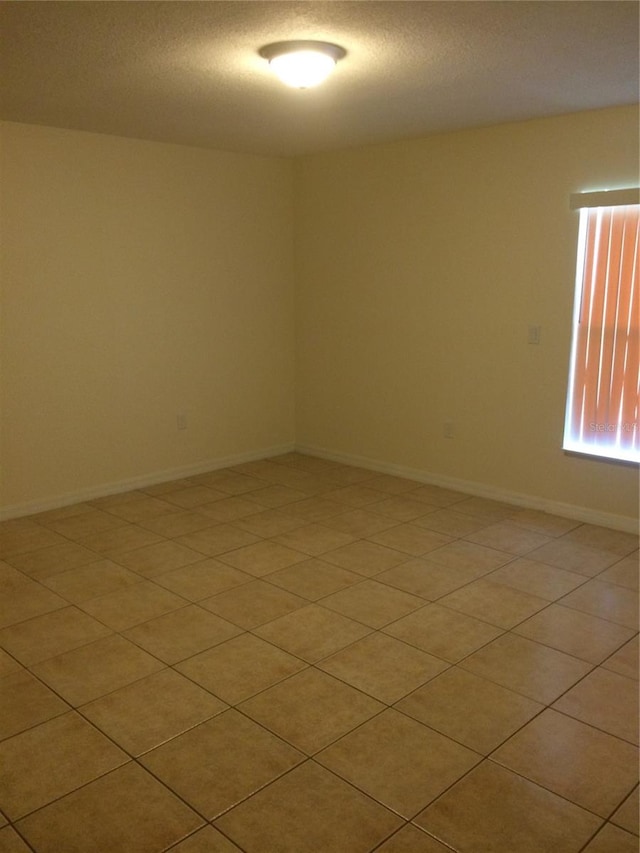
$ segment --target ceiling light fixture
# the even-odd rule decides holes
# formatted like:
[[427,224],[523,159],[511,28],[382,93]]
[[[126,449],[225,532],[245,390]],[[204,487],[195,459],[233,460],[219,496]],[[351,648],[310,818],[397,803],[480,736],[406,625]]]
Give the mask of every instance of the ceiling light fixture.
[[338,45],[320,41],[302,40],[272,43],[261,48],[258,53],[268,61],[270,66],[282,82],[289,86],[296,88],[307,88],[315,86],[324,81],[334,68],[337,62],[346,55],[346,50]]

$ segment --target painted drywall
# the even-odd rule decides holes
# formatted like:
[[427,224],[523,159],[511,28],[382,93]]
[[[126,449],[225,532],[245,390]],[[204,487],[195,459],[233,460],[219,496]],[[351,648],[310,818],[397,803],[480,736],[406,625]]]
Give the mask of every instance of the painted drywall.
[[[346,457],[360,457],[426,474],[484,484],[494,489],[632,518],[638,514],[638,468],[566,455],[561,449],[570,340],[578,214],[568,209],[571,192],[634,185],[638,182],[638,110],[621,108],[434,136],[418,140],[307,157],[296,163],[296,232],[297,444]],[[540,345],[528,344],[528,326],[541,326]],[[452,422],[453,438],[443,436],[446,421]]]
[[[2,222],[1,437],[2,480],[0,507],[30,506],[116,483],[289,444],[294,440],[293,399],[293,327],[292,162],[10,123],[2,124]],[[187,415],[187,430],[177,430],[177,414]]]

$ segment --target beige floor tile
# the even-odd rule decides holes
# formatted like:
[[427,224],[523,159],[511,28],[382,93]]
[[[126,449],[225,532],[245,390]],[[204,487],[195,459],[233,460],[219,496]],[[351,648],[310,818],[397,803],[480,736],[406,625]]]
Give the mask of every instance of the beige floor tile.
[[98,558],[94,552],[75,543],[68,542],[64,544],[55,545],[37,550],[15,555],[10,558],[11,564],[29,576],[35,579],[44,579],[56,574],[68,571],[93,562]]
[[121,631],[169,612],[181,608],[187,604],[186,600],[163,588],[149,581],[141,581],[141,583],[130,586],[112,593],[83,601],[80,605],[82,609],[114,630]]
[[542,511],[530,509],[523,509],[518,511],[510,521],[515,524],[545,535],[552,537],[556,537],[561,536],[573,529],[579,526],[579,522],[562,517],[546,513]]
[[307,605],[307,600],[262,580],[255,580],[201,601],[200,605],[209,611],[245,629],[252,629],[281,617]]
[[196,532],[176,537],[176,541],[207,556],[215,557],[226,552],[240,548],[258,541],[258,537],[250,533],[227,524],[219,524]]
[[139,490],[128,490],[130,491],[116,493],[107,495],[93,499],[87,502],[95,509],[106,509],[122,505],[135,501],[146,500],[148,496],[145,491]]
[[[128,756],[89,723],[75,712],[68,712],[0,743],[0,760],[3,770],[0,776],[0,807],[14,821],[112,770],[128,761]],[[24,767],[32,763],[37,756],[37,772],[25,774]]]
[[161,536],[140,526],[131,524],[124,526],[95,533],[79,538],[78,543],[104,556],[115,558],[119,553],[144,547],[162,541]]
[[189,477],[180,479],[162,482],[147,486],[139,490],[142,493],[154,497],[162,497],[172,492],[195,485],[194,484]]
[[240,497],[227,497],[198,507],[198,513],[210,519],[212,523],[223,523],[232,522],[263,511],[264,507],[260,503]]
[[396,704],[397,709],[479,753],[488,754],[542,710],[544,706],[530,699],[457,667],[453,667],[427,683]]
[[444,846],[431,836],[411,824],[408,824],[395,834],[385,843],[376,849],[376,853],[450,853],[451,848]]
[[417,557],[422,556],[437,549],[451,541],[450,537],[410,524],[400,524],[384,532],[368,537],[372,542],[395,549],[411,556]]
[[381,582],[429,600],[434,601],[462,587],[481,576],[485,574],[484,570],[457,567],[453,568],[445,567],[432,562],[427,558],[412,558],[406,562],[375,576],[376,581]]
[[549,704],[571,687],[590,671],[591,665],[567,654],[513,634],[508,634],[500,637],[461,662],[461,667],[498,684],[544,704]]
[[84,537],[125,526],[127,521],[110,513],[96,509],[91,512],[48,523],[47,528],[72,541],[76,541]]
[[208,692],[173,670],[166,669],[128,685],[81,707],[80,712],[119,745],[132,755],[137,756],[163,743],[223,711],[227,706]]
[[584,849],[584,853],[637,853],[638,849],[638,840],[636,836],[630,834],[611,824],[606,824],[595,837]]
[[[234,466],[233,471],[228,471],[226,477],[231,473],[234,477],[239,476],[236,472],[242,469],[242,475],[246,481],[250,481],[254,484],[238,493],[244,494],[254,493],[258,490],[273,485],[281,485],[300,490],[306,491],[306,487],[311,479],[311,475],[303,471],[294,469],[280,464],[275,464],[268,460],[262,460],[254,463],[250,463],[240,466]],[[251,465],[256,476],[249,475],[250,467]]]
[[442,661],[422,651],[376,631],[317,664],[319,668],[362,691],[387,704],[391,704],[443,671],[447,665]]
[[10,737],[55,717],[67,712],[70,706],[26,670],[19,670],[3,677],[0,692],[0,739]]
[[515,633],[565,652],[581,659],[595,664],[600,663],[619,648],[633,636],[633,631],[622,626],[558,604],[553,604],[514,628]]
[[599,580],[619,585],[637,591],[640,583],[640,572],[638,551],[624,558],[603,572],[598,577]]
[[3,579],[3,589],[0,598],[0,628],[11,626],[31,618],[68,606],[68,602],[37,582],[31,580],[24,575],[17,578]]
[[411,490],[409,494],[412,499],[420,500],[430,505],[437,507],[450,507],[467,499],[469,497],[462,493],[442,487],[430,484],[425,484]]
[[214,828],[208,825],[177,845],[171,848],[169,853],[243,853],[238,847]]
[[485,578],[473,582],[440,599],[439,604],[506,629],[511,628],[549,605],[544,599],[492,581]]
[[510,504],[492,499],[480,497],[472,497],[464,496],[464,499],[456,505],[456,509],[463,513],[474,516],[495,521],[499,521],[509,518],[513,518],[518,512],[518,508]]
[[638,631],[638,597],[634,592],[619,586],[593,579],[564,597],[561,601],[562,605],[623,625],[635,631]]
[[218,820],[216,824],[248,853],[264,853],[271,850],[280,853],[317,853],[324,851],[358,853],[368,853],[402,824],[402,819],[314,762],[309,761],[259,792]]
[[190,678],[230,704],[234,705],[273,685],[306,667],[302,661],[266,642],[248,633],[231,639],[178,664],[176,668]]
[[323,555],[323,560],[333,564],[365,576],[370,577],[407,561],[407,555],[394,549],[366,541],[356,541],[345,546],[329,552]]
[[417,481],[407,478],[394,475],[384,474],[372,476],[367,483],[368,487],[393,495],[401,495],[421,487],[423,484]]
[[507,770],[485,760],[417,817],[415,822],[456,850],[487,851],[494,853],[537,853],[549,851],[556,853],[577,853],[601,825],[601,819],[562,798]]
[[322,605],[336,612],[374,628],[379,628],[392,622],[425,605],[424,599],[370,579],[364,580],[360,583],[330,595],[322,600]]
[[630,744],[556,711],[547,709],[513,736],[492,755],[492,760],[581,806],[605,818],[620,805],[629,791],[637,781],[637,749]]
[[1,853],[30,853],[31,850],[13,828],[9,826],[5,826],[0,831],[0,849]]
[[425,506],[424,502],[418,501],[406,496],[398,496],[388,497],[377,503],[369,505],[370,512],[381,514],[399,522],[410,522],[417,518],[425,515]]
[[279,464],[283,464],[312,473],[323,472],[338,467],[338,463],[332,461],[319,458],[295,451],[292,451],[272,458]]
[[320,660],[370,633],[370,629],[363,625],[318,605],[308,605],[258,628],[253,632],[268,641],[310,663]]
[[44,578],[40,581],[53,591],[70,602],[78,604],[88,599],[111,593],[140,582],[141,576],[108,559],[99,559],[99,561]]
[[119,563],[145,577],[153,577],[164,572],[170,571],[202,560],[202,555],[173,541],[163,541],[130,551],[119,553],[116,559]]
[[140,526],[165,538],[175,538],[198,532],[211,527],[215,525],[215,520],[200,512],[183,511],[165,515],[139,522]]
[[638,638],[637,636],[622,647],[614,654],[603,662],[602,666],[607,669],[632,679],[638,680],[639,676],[639,649]]
[[226,493],[214,489],[206,486],[190,485],[183,489],[176,490],[164,495],[164,500],[169,503],[184,509],[193,509],[205,504],[208,504],[220,499],[226,498]]
[[507,520],[493,524],[475,532],[467,534],[465,538],[470,541],[516,555],[523,555],[543,545],[550,540],[548,536],[526,529]]
[[32,671],[50,686],[72,705],[79,706],[163,668],[163,664],[122,637],[113,635],[73,650],[33,666]]
[[27,667],[111,634],[111,630],[75,607],[65,607],[0,630],[0,645]]
[[328,552],[349,544],[354,541],[354,536],[341,532],[319,524],[312,524],[303,526],[277,537],[276,542],[310,556],[319,556]]
[[305,522],[297,516],[288,513],[288,508],[280,509],[274,508],[261,511],[239,519],[234,523],[239,528],[261,537],[274,537],[303,526]]
[[289,505],[296,502],[307,500],[307,494],[303,491],[280,485],[268,485],[253,492],[244,494],[247,500],[258,505],[258,509],[254,511],[260,511],[265,508],[272,508],[274,509]]
[[214,646],[241,633],[240,628],[196,605],[191,605],[166,614],[134,627],[125,632],[125,636],[133,642],[164,662],[172,665]]
[[324,496],[327,499],[350,507],[357,508],[373,504],[385,498],[385,493],[380,491],[369,488],[368,485],[352,484],[328,491]]
[[612,552],[624,557],[639,548],[638,535],[591,524],[583,524],[570,531],[564,538],[598,549]]
[[585,576],[524,558],[520,558],[493,571],[486,579],[541,597],[549,601],[554,601],[585,583]]
[[392,709],[389,709],[364,724],[318,754],[316,760],[379,802],[406,818],[412,817],[473,767],[481,758],[478,754]]
[[340,463],[336,463],[332,466],[330,471],[325,472],[325,476],[334,483],[338,483],[343,485],[359,483],[364,483],[376,476],[376,473],[370,470],[356,466],[348,465]]
[[323,523],[345,511],[345,505],[320,497],[306,498],[287,505],[287,513],[303,519],[308,523]]
[[501,630],[487,623],[436,604],[431,604],[385,627],[383,632],[388,634],[451,663],[455,663],[491,641],[501,634]]
[[254,580],[253,576],[225,564],[213,558],[208,558],[179,569],[167,572],[154,578],[154,582],[192,602],[198,601],[239,586]]
[[425,505],[425,509],[430,511],[414,520],[415,525],[453,537],[461,537],[486,527],[490,522],[457,512],[453,509],[438,509]]
[[134,851],[138,853],[157,853],[183,838],[203,824],[203,819],[142,768],[131,762],[20,821],[17,827],[39,853],[82,853],[86,851]]
[[541,562],[590,577],[595,575],[617,562],[619,557],[611,552],[593,548],[570,539],[564,536],[529,552],[528,557],[533,560]]
[[315,753],[382,710],[384,706],[372,698],[324,673],[312,668],[308,668],[241,704],[240,710],[300,750],[310,755]]
[[615,736],[638,745],[638,682],[599,667],[572,688],[553,705],[555,709]]
[[264,480],[242,474],[238,474],[227,469],[223,469],[209,473],[190,478],[193,480],[216,489],[229,495],[239,495],[254,491],[266,485]]
[[147,496],[141,493],[135,499],[112,503],[108,505],[108,512],[119,518],[131,523],[137,523],[141,521],[169,514],[175,511],[175,506],[167,501],[160,498]]
[[611,817],[611,822],[637,836],[639,833],[639,790],[637,785]]
[[34,524],[27,526],[25,521],[25,526],[6,531],[0,533],[0,558],[13,560],[17,556],[49,547],[68,544],[63,535],[60,535],[47,527]]
[[384,531],[398,524],[398,520],[364,509],[352,509],[333,516],[322,523],[326,526],[355,537],[366,537]]
[[306,557],[299,552],[283,546],[272,541],[262,541],[219,556],[221,561],[256,577],[260,577],[303,561]]
[[273,573],[269,575],[268,582],[309,600],[314,601],[362,581],[362,576],[316,558],[311,558],[295,565]]
[[298,751],[231,708],[146,754],[141,760],[144,766],[208,819],[212,819],[252,794],[299,763],[303,757]]
[[473,569],[479,573],[483,571],[487,573],[513,560],[513,555],[502,551],[466,541],[458,540],[445,545],[432,551],[428,556],[431,561],[449,568]]
[[1,648],[0,650],[0,678],[23,671],[23,667]]

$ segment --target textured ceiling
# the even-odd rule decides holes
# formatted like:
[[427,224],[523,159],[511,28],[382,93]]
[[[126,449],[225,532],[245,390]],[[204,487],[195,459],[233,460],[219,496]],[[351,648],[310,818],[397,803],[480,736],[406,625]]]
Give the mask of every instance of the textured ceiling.
[[[638,5],[630,0],[515,0],[499,2],[373,0],[282,2],[278,0],[177,2],[74,2],[6,0],[0,4],[1,118],[18,121],[250,153],[292,155],[419,136],[435,132],[638,102]],[[257,51],[263,44],[291,38],[331,40],[345,47],[348,53],[324,87],[305,91],[289,90],[276,80]]]

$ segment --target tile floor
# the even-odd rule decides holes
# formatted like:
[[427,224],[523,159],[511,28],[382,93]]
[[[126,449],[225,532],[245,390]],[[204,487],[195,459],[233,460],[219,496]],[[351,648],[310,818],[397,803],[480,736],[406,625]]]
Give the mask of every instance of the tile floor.
[[638,850],[638,542],[634,536],[294,453],[0,524],[0,853],[158,853],[169,849],[181,853],[447,853],[630,853]]

